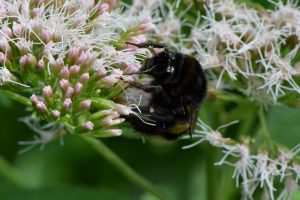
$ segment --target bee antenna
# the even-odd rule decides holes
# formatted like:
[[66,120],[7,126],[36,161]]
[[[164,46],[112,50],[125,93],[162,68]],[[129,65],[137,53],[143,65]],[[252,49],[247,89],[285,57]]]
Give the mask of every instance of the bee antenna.
[[156,52],[153,50],[154,49],[149,46],[153,46],[148,44],[142,43],[138,44],[129,42],[125,42],[128,46],[128,44],[131,45],[141,48],[145,48],[149,50],[154,56],[157,56]]

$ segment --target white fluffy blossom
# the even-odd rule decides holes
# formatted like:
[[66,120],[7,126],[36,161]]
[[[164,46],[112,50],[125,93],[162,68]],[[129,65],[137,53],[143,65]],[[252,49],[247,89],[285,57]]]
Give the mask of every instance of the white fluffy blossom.
[[[217,79],[216,88],[220,88],[222,84],[240,80],[246,84],[240,84],[238,89],[251,97],[261,101],[268,99],[265,94],[269,95],[275,103],[279,97],[285,96],[287,92],[295,92],[300,94],[299,86],[295,80],[299,75],[299,71],[295,66],[294,60],[299,50],[299,39],[293,46],[287,47],[288,39],[294,36],[299,37],[300,12],[296,2],[290,1],[286,3],[279,2],[279,3],[272,2],[275,6],[275,11],[259,12],[244,5],[236,3],[231,0],[223,0],[221,1],[209,1],[204,5],[205,9],[205,13],[201,15],[202,21],[192,28],[191,39],[194,44],[196,56],[205,69],[214,75],[211,79]],[[289,53],[282,53],[283,48],[286,52],[289,48]],[[230,86],[235,87],[235,83]]]
[[[198,128],[195,132],[195,138],[200,138],[197,142],[183,147],[184,149],[192,147],[202,142],[206,141],[215,147],[221,148],[223,154],[221,160],[214,164],[219,166],[225,164],[234,167],[233,179],[235,177],[237,186],[241,185],[243,192],[243,199],[253,199],[254,192],[258,189],[263,189],[270,200],[278,199],[288,199],[294,190],[298,188],[298,184],[297,184],[300,172],[300,168],[299,165],[292,162],[300,151],[299,144],[290,150],[279,148],[277,158],[270,157],[267,151],[261,151],[256,154],[251,154],[251,146],[247,140],[242,143],[237,143],[229,138],[224,138],[219,130],[237,122],[234,122],[221,126],[215,130],[211,129],[210,127],[200,120],[197,122]],[[275,191],[278,195],[278,190],[273,183],[277,180],[284,185],[278,196],[275,195]]]

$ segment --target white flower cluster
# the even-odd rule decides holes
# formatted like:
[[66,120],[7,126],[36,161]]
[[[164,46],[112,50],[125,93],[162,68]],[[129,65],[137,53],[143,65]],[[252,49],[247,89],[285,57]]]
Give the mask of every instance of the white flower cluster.
[[[253,195],[256,189],[264,189],[264,193],[265,199],[288,199],[298,187],[298,182],[300,175],[300,165],[294,162],[295,157],[300,151],[300,144],[289,150],[280,147],[276,158],[271,157],[267,151],[261,151],[255,155],[251,155],[249,142],[245,141],[244,143],[237,143],[229,138],[224,138],[220,132],[220,129],[224,128],[237,122],[237,121],[221,126],[215,130],[212,129],[202,121],[198,120],[197,126],[200,128],[194,131],[197,133],[192,137],[199,138],[198,142],[183,147],[184,149],[192,147],[202,142],[206,141],[215,147],[222,148],[223,156],[220,161],[214,164],[219,166],[225,164],[234,167],[234,171],[233,176],[236,180],[236,185],[242,187],[243,191],[243,199],[253,199]],[[274,185],[275,180],[285,185],[282,191],[277,191]]]
[[[296,3],[291,1],[274,3],[275,10],[256,10],[249,8],[242,4],[238,4],[231,0],[225,0],[217,1],[211,0],[204,4],[205,9],[205,13],[200,21],[199,25],[193,28],[191,38],[194,43],[196,54],[204,68],[213,73],[217,80],[216,86],[217,88],[228,84],[229,80],[239,80],[238,89],[243,91],[249,96],[257,100],[266,100],[265,96],[269,96],[274,102],[280,97],[291,91],[296,92],[300,94],[300,89],[295,79],[299,77],[300,71],[298,67],[299,63],[295,63],[297,54],[299,51],[300,10]],[[224,80],[224,76],[229,79]]]
[[[146,56],[147,50],[127,45],[126,42],[131,41],[136,43],[145,42],[147,33],[153,29],[152,13],[129,9],[124,9],[112,1],[99,2],[92,0],[0,0],[0,89],[4,90],[11,87],[4,87],[8,85],[14,87],[21,94],[28,93],[25,98],[29,96],[36,121],[31,119],[25,121],[38,135],[33,142],[22,142],[22,144],[33,146],[47,143],[57,137],[57,132],[63,127],[73,133],[86,133],[98,137],[121,136],[122,130],[115,126],[125,121],[123,116],[131,113],[131,106],[123,105],[112,101],[124,91],[125,84],[119,83],[124,73],[139,71],[140,61],[137,57]],[[49,127],[40,126],[37,122],[42,120],[49,123]],[[16,84],[29,87],[25,89],[16,86]],[[50,129],[57,126],[58,128]]]

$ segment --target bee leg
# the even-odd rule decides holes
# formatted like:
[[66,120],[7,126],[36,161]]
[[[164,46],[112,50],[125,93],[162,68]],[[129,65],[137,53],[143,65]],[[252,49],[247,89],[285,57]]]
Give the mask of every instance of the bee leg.
[[131,86],[136,87],[134,88],[140,89],[146,92],[159,92],[163,90],[161,86],[159,85],[144,85],[137,82],[133,82],[129,83],[130,85]]

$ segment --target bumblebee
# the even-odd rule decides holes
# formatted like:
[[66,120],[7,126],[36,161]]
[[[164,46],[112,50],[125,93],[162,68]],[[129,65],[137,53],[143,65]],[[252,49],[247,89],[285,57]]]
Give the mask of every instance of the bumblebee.
[[[150,84],[144,85],[137,82],[133,82],[129,83],[130,86],[152,94],[148,105],[139,107],[140,116],[147,119],[152,123],[145,123],[139,116],[131,114],[126,119],[139,131],[145,134],[159,136],[168,140],[172,140],[176,139],[184,133],[188,133],[191,137],[195,127],[200,107],[207,93],[207,82],[201,66],[197,60],[193,57],[182,53],[171,51],[163,44],[155,43],[143,43],[137,44],[128,42],[127,44],[136,46],[140,48],[147,48],[152,52],[153,57],[145,59],[139,72],[132,74],[147,74],[154,78]],[[158,48],[163,50],[162,52],[156,53],[153,48]]]

